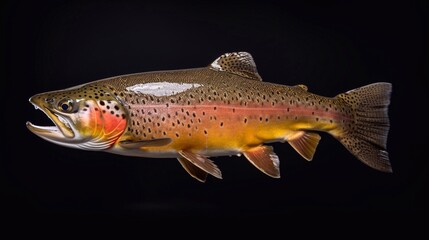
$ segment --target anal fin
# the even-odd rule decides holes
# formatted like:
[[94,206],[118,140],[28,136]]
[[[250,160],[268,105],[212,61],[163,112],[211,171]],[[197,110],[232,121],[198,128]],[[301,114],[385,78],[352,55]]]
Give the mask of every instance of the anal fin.
[[[214,162],[207,158],[201,155],[187,151],[182,150],[178,152],[183,159],[183,160],[187,160],[195,166],[207,173],[217,178],[222,179],[221,171],[220,170],[214,163]],[[184,168],[187,170],[189,169]]]
[[316,150],[318,144],[321,138],[319,134],[312,132],[298,131],[292,136],[285,140],[304,158],[309,161],[311,161],[313,157]]
[[274,178],[280,178],[279,162],[279,158],[278,157],[274,152],[272,147],[270,146],[265,146],[261,145],[263,146],[258,146],[250,149],[243,152],[244,156],[256,167],[261,171],[269,176],[273,177]]
[[205,183],[207,176],[207,172],[206,172],[202,170],[198,167],[196,166],[187,159],[181,156],[177,158],[182,167],[194,178],[201,182]]

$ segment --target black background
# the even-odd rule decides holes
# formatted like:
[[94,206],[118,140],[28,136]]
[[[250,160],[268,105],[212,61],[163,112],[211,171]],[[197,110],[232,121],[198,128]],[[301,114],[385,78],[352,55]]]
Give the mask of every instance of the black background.
[[[33,1],[2,1],[1,5],[2,131],[3,147],[1,159],[1,215],[10,222],[52,222],[68,220],[86,223],[95,223],[192,218],[199,219],[233,217],[289,218],[293,216],[329,216],[333,214],[363,214],[374,217],[411,215],[423,212],[427,203],[429,165],[425,154],[427,145],[427,119],[423,114],[427,112],[428,66],[428,5],[422,1],[383,2],[333,1],[286,3],[271,1],[248,2],[110,1]],[[221,157],[213,159],[223,172],[223,181],[209,177],[205,184],[190,178],[175,159],[144,159],[64,148],[44,141],[27,130],[25,126],[26,120],[41,125],[51,123],[41,111],[36,111],[27,99],[35,93],[64,88],[115,75],[157,70],[179,69],[206,66],[224,52],[245,51],[252,53],[263,81],[289,85],[306,84],[313,93],[330,96],[377,81],[392,82],[393,90],[389,114],[392,122],[387,145],[394,173],[388,174],[376,171],[362,164],[331,136],[323,134],[313,161],[307,163],[288,144],[272,143],[281,161],[281,179],[273,179],[258,171],[243,157]]]

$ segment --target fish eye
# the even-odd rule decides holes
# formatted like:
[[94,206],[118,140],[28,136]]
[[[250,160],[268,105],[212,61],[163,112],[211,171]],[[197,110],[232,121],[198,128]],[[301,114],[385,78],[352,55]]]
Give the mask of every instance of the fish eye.
[[74,101],[71,99],[62,99],[62,100],[58,102],[58,106],[57,106],[59,110],[65,112],[70,113],[74,111]]

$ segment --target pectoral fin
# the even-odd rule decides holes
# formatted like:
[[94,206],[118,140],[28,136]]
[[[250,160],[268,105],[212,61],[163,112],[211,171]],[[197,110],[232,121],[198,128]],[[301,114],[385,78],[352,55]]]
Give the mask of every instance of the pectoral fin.
[[309,161],[311,161],[316,150],[318,144],[321,138],[319,134],[311,132],[298,131],[293,137],[287,139],[287,140],[292,147],[304,158]]
[[194,165],[205,172],[217,178],[222,179],[221,172],[218,167],[214,164],[214,162],[207,158],[201,155],[187,151],[182,150],[178,152],[183,158],[183,160],[187,160]]
[[199,181],[204,183],[206,181],[207,173],[196,166],[184,157],[181,156],[177,158],[182,167],[188,172],[191,176]]
[[280,178],[279,162],[279,158],[278,157],[274,152],[272,147],[270,146],[259,146],[250,149],[243,152],[244,156],[256,167],[261,171],[269,176],[273,177],[274,178]]
[[145,140],[123,140],[119,142],[119,145],[124,148],[131,149],[137,149],[143,147],[158,147],[166,145],[170,143],[171,143],[172,139],[170,138],[159,138],[161,139]]

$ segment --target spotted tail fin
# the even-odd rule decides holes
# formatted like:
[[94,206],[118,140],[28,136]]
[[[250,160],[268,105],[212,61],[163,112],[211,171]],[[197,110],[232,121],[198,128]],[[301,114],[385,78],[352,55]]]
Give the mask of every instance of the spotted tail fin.
[[355,114],[354,124],[350,127],[345,129],[343,134],[336,137],[346,148],[360,160],[367,165],[375,169],[386,172],[392,172],[391,166],[386,148],[387,138],[390,127],[388,113],[388,107],[390,103],[390,97],[392,86],[390,83],[381,82],[368,85],[337,95],[337,98],[341,99],[352,108]]

